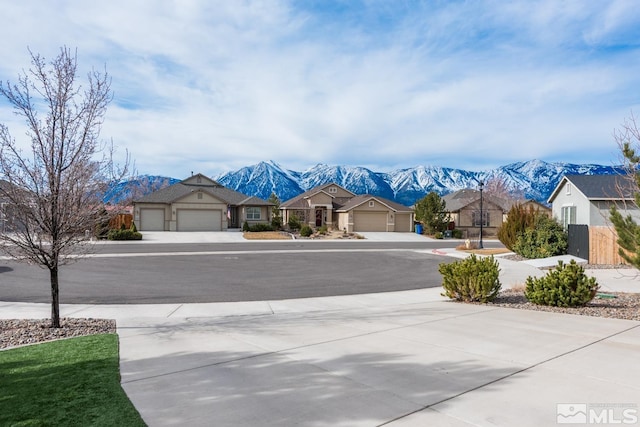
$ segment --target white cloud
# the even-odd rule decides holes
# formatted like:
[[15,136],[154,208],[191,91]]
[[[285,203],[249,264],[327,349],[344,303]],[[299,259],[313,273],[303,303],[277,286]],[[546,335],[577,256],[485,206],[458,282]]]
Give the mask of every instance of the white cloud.
[[[217,2],[202,1],[150,2],[145,1],[10,3],[6,12],[13,17],[0,31],[3,38],[0,80],[13,79],[28,63],[27,46],[52,58],[61,45],[78,46],[80,70],[105,65],[112,77],[115,95],[102,135],[131,152],[140,171],[184,177],[192,170],[212,174],[272,158],[290,169],[304,169],[318,162],[369,166],[385,170],[425,163],[479,169],[532,158],[581,162],[606,160],[615,149],[610,133],[639,102],[634,96],[638,87],[636,39],[640,18],[630,2],[547,2],[459,2],[432,4],[369,2],[336,15],[328,2],[304,11],[298,2],[271,1]],[[5,111],[0,109],[0,122],[9,122]]]

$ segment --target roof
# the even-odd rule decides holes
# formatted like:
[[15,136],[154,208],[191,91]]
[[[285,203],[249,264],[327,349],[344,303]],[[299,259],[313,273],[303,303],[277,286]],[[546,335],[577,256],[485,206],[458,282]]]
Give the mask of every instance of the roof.
[[331,183],[323,184],[312,188],[284,202],[279,206],[282,208],[308,208],[308,205],[305,201],[305,199],[314,195],[320,192],[324,192],[330,196],[334,199],[334,208],[336,203],[340,203],[340,199],[346,199],[342,197],[337,197],[328,193],[324,191],[327,187],[333,186],[337,186],[349,193],[355,195],[355,194],[344,188],[332,182]]
[[[442,197],[446,204],[447,211],[452,212],[456,212],[473,203],[480,200],[480,191],[466,188],[446,195]],[[510,199],[505,199],[484,193],[483,198],[484,201],[492,203],[500,207],[505,213],[518,201]]]
[[240,205],[269,206],[273,204],[257,197],[250,196],[222,186],[213,180],[207,179],[202,184],[186,183],[185,181],[192,181],[191,177],[185,180],[151,193],[133,202],[136,203],[159,203],[170,204],[182,198],[195,191],[201,191],[210,195],[230,205],[240,206]]
[[554,190],[548,200],[548,203],[552,203],[562,187],[569,182],[589,200],[633,200],[636,189],[635,183],[626,175],[613,174],[609,175],[567,175],[563,177]]
[[380,203],[387,206],[387,207],[396,212],[410,212],[413,210],[411,208],[389,200],[384,198],[368,194],[363,195],[359,195],[352,198],[345,204],[336,211],[342,212],[351,210],[363,204],[372,199],[376,200]]

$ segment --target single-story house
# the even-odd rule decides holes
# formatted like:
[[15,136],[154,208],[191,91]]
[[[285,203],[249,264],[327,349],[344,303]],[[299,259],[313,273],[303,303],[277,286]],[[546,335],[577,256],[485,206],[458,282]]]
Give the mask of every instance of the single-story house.
[[482,196],[482,211],[481,213],[480,191],[473,189],[462,189],[441,197],[446,204],[446,209],[450,216],[450,228],[462,230],[465,234],[465,236],[470,238],[479,236],[481,223],[482,223],[483,235],[496,236],[499,228],[502,224],[508,212],[516,201],[512,200],[504,199],[484,193]]
[[284,225],[293,216],[297,217],[301,222],[313,227],[326,226],[330,228],[352,232],[381,231],[386,232],[411,232],[413,227],[413,210],[409,207],[397,203],[374,195],[357,195],[334,183],[327,183],[313,188],[297,196],[282,203],[280,207]]
[[635,186],[628,176],[616,175],[565,175],[555,188],[548,199],[548,203],[552,205],[553,216],[561,222],[565,228],[570,224],[583,224],[589,226],[611,226],[609,209],[614,203],[624,216],[631,215],[636,222],[640,222],[640,209],[635,205],[634,194]]
[[260,198],[249,196],[225,187],[213,180],[201,174],[196,174],[182,181],[149,194],[135,201],[133,212],[135,224],[140,231],[222,231],[232,228],[240,228],[246,222],[250,224],[263,223],[270,223],[273,204]]

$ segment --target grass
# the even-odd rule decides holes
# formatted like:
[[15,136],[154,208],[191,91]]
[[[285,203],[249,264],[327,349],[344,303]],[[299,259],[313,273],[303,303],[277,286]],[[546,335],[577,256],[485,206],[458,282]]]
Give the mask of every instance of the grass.
[[68,339],[8,350],[0,351],[0,425],[29,426],[145,426],[144,422],[120,386],[118,340],[116,334],[102,334]]

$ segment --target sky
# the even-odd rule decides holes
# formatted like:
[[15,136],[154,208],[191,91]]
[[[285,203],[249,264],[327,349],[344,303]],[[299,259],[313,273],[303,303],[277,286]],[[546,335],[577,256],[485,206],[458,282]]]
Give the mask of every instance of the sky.
[[[0,81],[13,81],[31,65],[28,49],[52,60],[64,45],[77,50],[80,82],[92,68],[109,72],[113,96],[100,136],[113,142],[122,157],[128,150],[139,173],[184,178],[197,171],[212,177],[269,159],[290,170],[303,171],[319,163],[367,167],[379,173],[422,165],[482,171],[515,162],[538,159],[550,162],[617,164],[621,160],[613,134],[631,114],[640,114],[640,8],[635,0],[446,1],[376,0],[206,0],[2,1],[4,19],[0,31]],[[8,126],[14,138],[27,146],[23,125],[0,99],[0,122]]]

